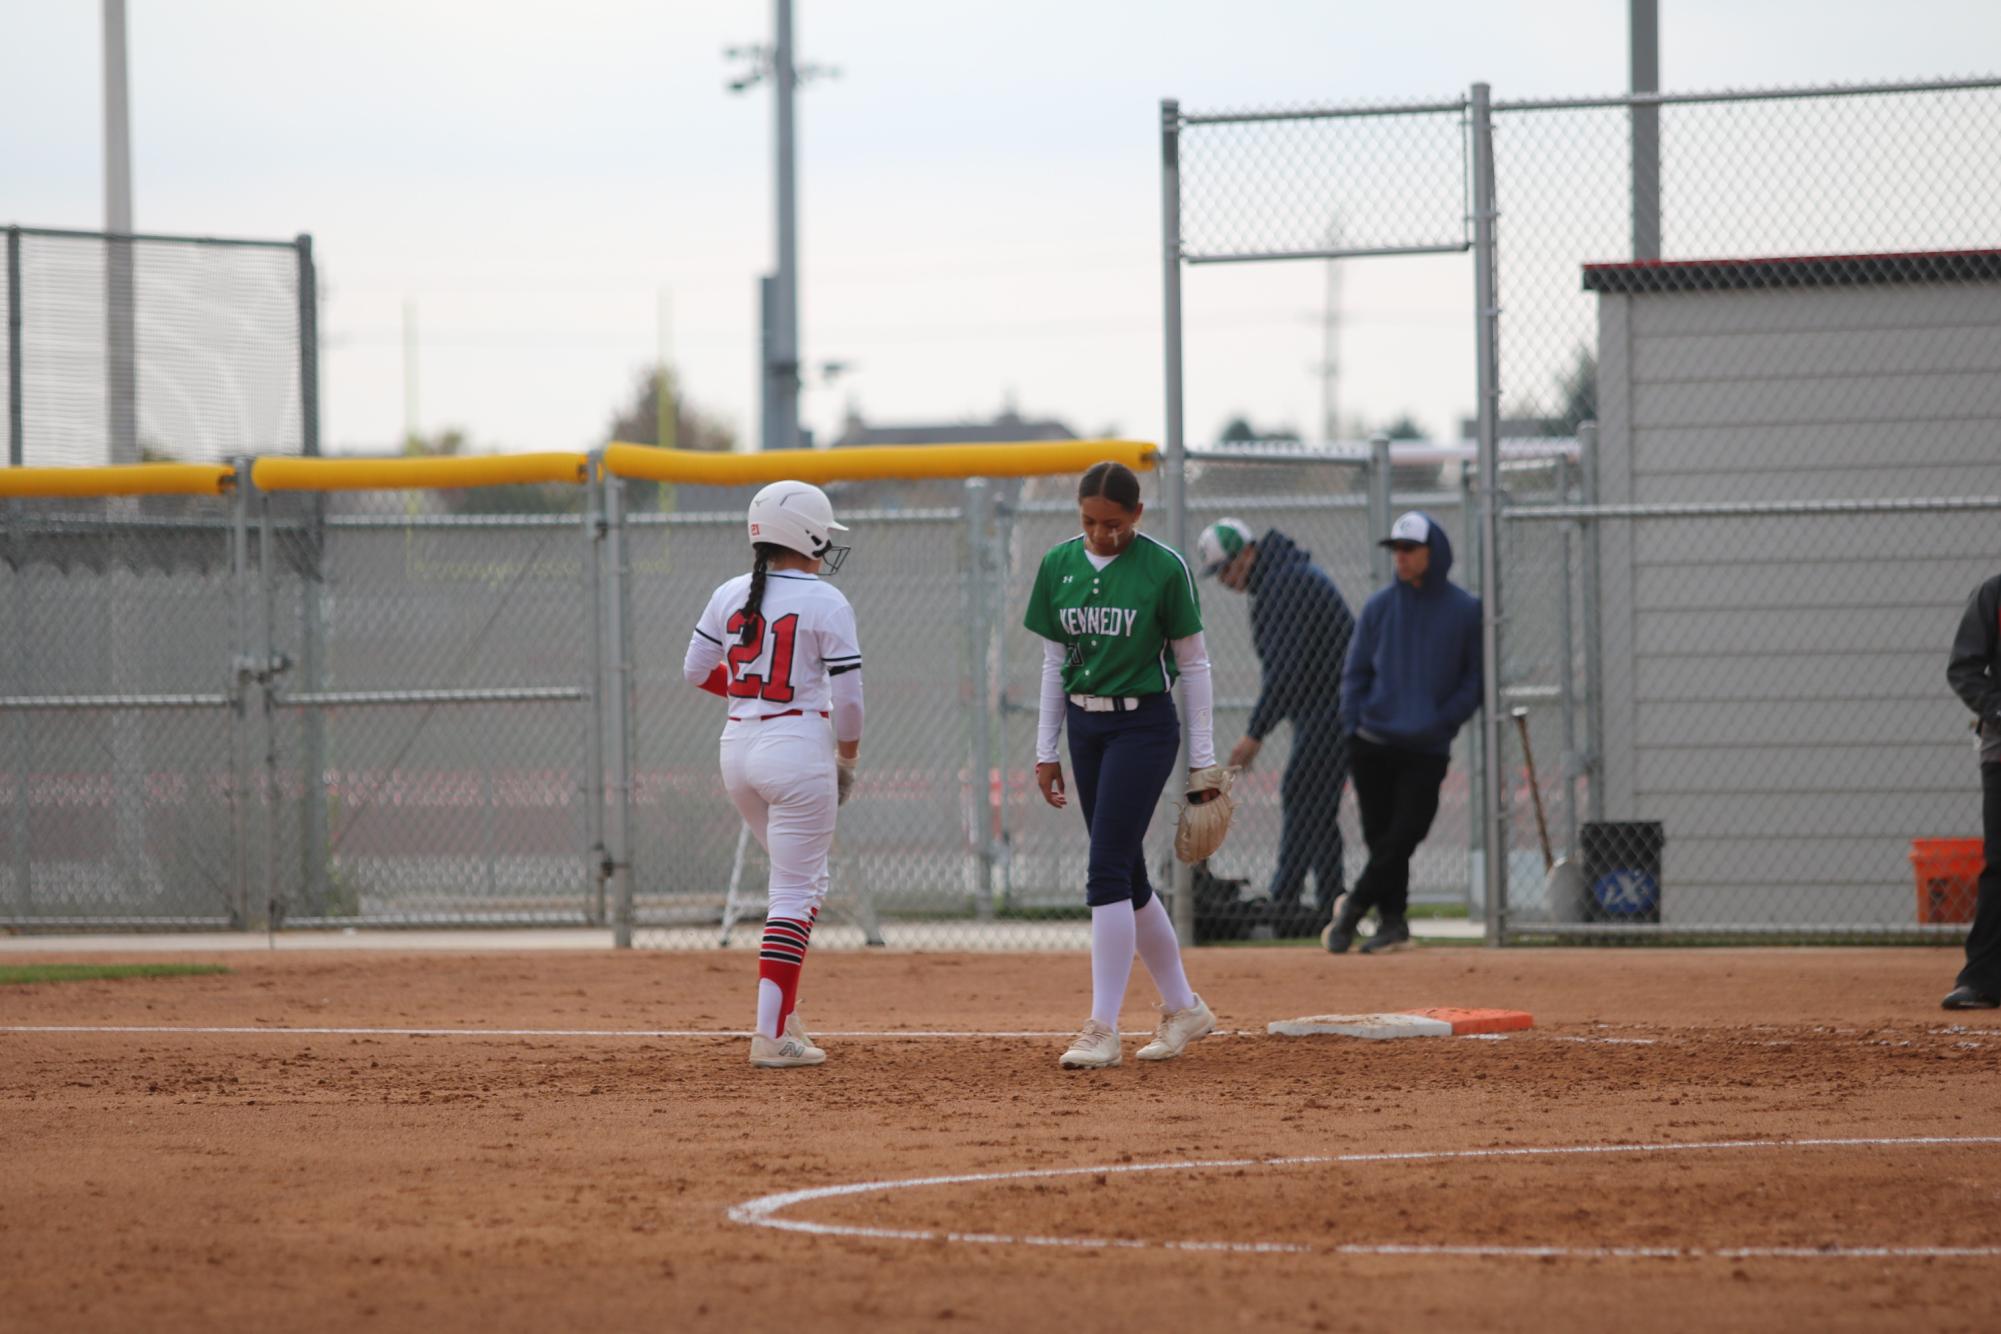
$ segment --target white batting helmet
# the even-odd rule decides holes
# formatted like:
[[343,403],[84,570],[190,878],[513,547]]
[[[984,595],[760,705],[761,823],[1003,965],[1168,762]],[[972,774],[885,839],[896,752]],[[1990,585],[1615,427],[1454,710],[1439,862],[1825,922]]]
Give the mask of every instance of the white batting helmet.
[[848,530],[835,520],[831,503],[821,488],[799,481],[786,479],[763,487],[751,501],[747,514],[748,537],[751,544],[770,543],[822,560],[829,575],[837,572],[850,547],[833,545],[832,534]]

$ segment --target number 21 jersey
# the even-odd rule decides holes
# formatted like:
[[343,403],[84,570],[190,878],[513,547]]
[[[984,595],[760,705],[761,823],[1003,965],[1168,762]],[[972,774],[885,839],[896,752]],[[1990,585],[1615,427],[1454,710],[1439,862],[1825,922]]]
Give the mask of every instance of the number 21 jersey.
[[824,713],[830,709],[830,674],[858,669],[862,661],[853,610],[843,593],[814,575],[798,571],[768,571],[761,607],[750,643],[743,643],[743,610],[752,576],[746,573],[718,586],[697,623],[694,634],[722,648],[731,722],[789,712]]

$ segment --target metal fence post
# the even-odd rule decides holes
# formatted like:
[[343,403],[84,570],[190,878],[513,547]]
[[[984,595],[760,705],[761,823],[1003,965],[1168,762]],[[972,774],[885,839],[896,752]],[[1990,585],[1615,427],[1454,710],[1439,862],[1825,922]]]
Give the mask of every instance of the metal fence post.
[[25,458],[22,332],[23,296],[21,286],[21,228],[11,225],[7,230],[6,265],[8,349],[8,457],[10,466],[22,467]]
[[968,613],[968,641],[972,704],[971,753],[968,780],[973,829],[969,830],[976,861],[975,914],[979,921],[993,918],[994,898],[992,697],[990,671],[992,625],[988,608],[987,547],[991,489],[985,478],[966,478],[963,489],[966,532],[966,602]]
[[[328,915],[331,845],[326,785],[326,717],[323,705],[304,706],[299,718],[303,779],[301,846],[303,887],[307,913],[316,919]],[[302,605],[300,681],[302,690],[310,696],[324,692],[324,598],[328,555],[325,494],[314,494],[309,500],[300,571]],[[317,274],[312,235],[303,232],[296,237],[301,428],[301,453],[309,458],[321,455],[321,406],[319,376]]]
[[634,893],[631,861],[632,773],[632,662],[630,646],[630,565],[624,511],[624,486],[620,477],[604,477],[604,507],[611,562],[611,585],[607,613],[607,640],[612,659],[609,691],[613,770],[606,816],[606,866],[613,882],[615,947],[625,950],[633,947]]
[[[12,739],[18,767],[13,778],[14,797],[10,811],[16,882],[14,909],[25,919],[33,913],[33,893],[31,841],[31,732],[28,712],[12,709]],[[26,693],[29,688],[29,630],[24,543],[15,529],[19,521],[18,503],[10,498],[5,504],[7,526],[5,558],[11,573],[13,634],[10,654],[12,669],[8,678],[13,689]]]
[[278,917],[277,834],[282,802],[278,770],[277,728],[274,704],[275,678],[285,665],[275,643],[276,562],[273,557],[273,529],[269,496],[260,492],[257,498],[259,517],[258,563],[261,594],[259,619],[257,672],[259,708],[263,745],[263,768],[260,803],[263,875],[262,924],[268,931],[276,926]]
[[600,478],[603,452],[593,450],[588,465],[583,522],[585,598],[590,609],[586,677],[587,703],[585,708],[587,728],[582,794],[585,806],[586,920],[594,927],[607,925],[606,889],[611,870],[605,842],[604,653],[604,608],[606,596],[603,552],[606,530]]
[[[1468,873],[1465,894],[1468,910],[1484,903],[1486,894],[1487,800],[1485,729],[1483,724],[1468,729]],[[1468,590],[1478,596],[1484,595],[1481,531],[1476,519],[1476,489],[1473,463],[1461,463],[1459,475],[1459,511],[1468,540]]]
[[[322,706],[310,705],[300,711],[303,788],[301,871],[308,916],[325,917],[330,911],[329,883],[331,848],[327,786],[326,715]],[[326,689],[325,644],[325,601],[330,553],[327,534],[325,494],[314,494],[308,498],[308,515],[302,540],[301,573],[300,684],[306,695],[317,695]]]
[[[1577,716],[1574,613],[1576,604],[1573,594],[1573,555],[1577,523],[1569,522],[1558,525],[1559,621],[1559,691],[1563,745],[1561,774],[1566,856],[1577,855],[1577,779],[1582,767],[1577,747]],[[1556,459],[1558,503],[1571,504],[1573,466],[1567,456]]]
[[233,895],[231,918],[238,929],[248,929],[250,884],[249,843],[249,799],[250,779],[248,698],[253,666],[247,606],[249,577],[249,532],[252,460],[241,457],[235,461],[236,470],[232,511],[231,544],[232,593],[229,674],[232,773],[231,792]]
[[1483,82],[1472,87],[1471,107],[1477,367],[1482,591],[1484,767],[1491,820],[1485,862],[1487,943],[1493,947],[1505,943],[1508,841],[1506,792],[1501,775],[1501,588],[1498,545],[1498,434],[1500,411],[1498,340],[1499,307],[1496,274],[1496,210],[1490,88]]
[[1389,438],[1386,434],[1378,433],[1371,437],[1369,478],[1370,566],[1372,582],[1376,588],[1387,587],[1392,580],[1392,565],[1389,549],[1379,544],[1389,536],[1392,523],[1393,491],[1393,465]]
[[[1584,740],[1583,769],[1588,778],[1586,793],[1586,819],[1593,821],[1603,820],[1602,647],[1600,613],[1600,521],[1595,514],[1584,521],[1580,557],[1582,562],[1580,596],[1583,627],[1584,705]],[[1577,429],[1582,504],[1595,508],[1600,502],[1599,435],[1596,421],[1581,423]]]
[[311,234],[302,233],[297,237],[298,273],[297,283],[299,308],[298,319],[299,339],[302,451],[305,456],[316,457],[321,453],[317,329],[317,279]]
[[[1180,113],[1178,100],[1166,99],[1161,102],[1164,315],[1166,407],[1165,418],[1165,455],[1161,477],[1170,516],[1170,541],[1177,552],[1187,552],[1183,402],[1180,179],[1179,156]],[[1172,910],[1177,935],[1184,946],[1194,945],[1194,912],[1191,869],[1177,859],[1172,862]],[[1186,719],[1184,715],[1182,748],[1177,760],[1176,778],[1186,773],[1188,757]]]

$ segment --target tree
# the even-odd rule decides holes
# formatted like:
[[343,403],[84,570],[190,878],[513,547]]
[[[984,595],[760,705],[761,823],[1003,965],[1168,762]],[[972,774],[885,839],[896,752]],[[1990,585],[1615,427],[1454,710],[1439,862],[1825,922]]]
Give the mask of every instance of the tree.
[[[638,373],[633,397],[626,407],[613,414],[608,439],[629,444],[659,445],[661,432],[660,391],[664,383],[673,412],[672,448],[710,452],[733,452],[737,442],[735,433],[725,422],[693,405],[681,389],[675,372],[646,369]],[[641,512],[662,510],[662,485],[648,480],[627,482],[628,509]]]
[[[1570,366],[1558,374],[1552,397],[1537,403],[1521,402],[1503,417],[1503,435],[1529,434],[1559,438],[1573,437],[1579,424],[1597,419],[1598,371],[1595,355],[1588,347],[1580,346],[1575,350]],[[1548,403],[1554,403],[1556,409],[1550,413],[1535,411]]]
[[1597,417],[1598,369],[1595,357],[1588,348],[1579,346],[1571,369],[1560,378],[1559,385],[1562,406],[1558,429],[1551,433],[1567,437],[1574,435],[1579,424],[1586,421],[1595,421]]
[[1245,416],[1236,416],[1229,420],[1218,437],[1219,443],[1228,444],[1263,443],[1267,442],[1286,443],[1300,443],[1301,438],[1296,431],[1286,426],[1271,430],[1261,430],[1253,426]]
[[639,371],[632,397],[624,408],[614,411],[608,439],[627,443],[661,445],[659,399],[663,377],[674,412],[673,448],[712,452],[732,452],[737,446],[737,435],[727,423],[695,406],[683,392],[677,375],[670,370],[663,375],[652,368]]
[[[1443,468],[1438,465],[1397,465],[1392,468],[1392,494],[1397,495],[1439,490],[1443,485]],[[1425,441],[1429,439],[1428,433],[1406,412],[1379,430],[1391,441]]]

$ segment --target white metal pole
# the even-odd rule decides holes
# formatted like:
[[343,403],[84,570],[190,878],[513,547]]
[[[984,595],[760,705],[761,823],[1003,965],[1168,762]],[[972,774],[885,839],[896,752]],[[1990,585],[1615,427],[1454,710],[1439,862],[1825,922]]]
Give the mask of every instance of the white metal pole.
[[1483,684],[1483,765],[1489,811],[1484,865],[1486,937],[1490,947],[1503,944],[1508,860],[1507,791],[1501,778],[1501,586],[1498,555],[1498,439],[1500,396],[1498,353],[1498,291],[1496,279],[1496,202],[1489,84],[1477,83],[1472,88],[1473,197],[1475,245],[1479,490]]
[[608,475],[604,480],[604,501],[612,575],[607,614],[608,645],[613,655],[610,692],[613,774],[605,835],[614,899],[614,947],[628,950],[633,944],[635,902],[632,875],[632,700],[633,672],[630,618],[630,562],[625,520],[625,496],[621,479]]
[[[1164,314],[1165,347],[1165,455],[1162,482],[1169,511],[1171,543],[1178,552],[1187,552],[1187,517],[1185,489],[1181,283],[1181,221],[1179,203],[1179,104],[1168,98],[1161,103]],[[1172,913],[1177,934],[1184,947],[1196,943],[1191,869],[1177,859],[1172,862]],[[1187,720],[1184,715],[1183,742],[1172,782],[1183,783],[1188,761]]]
[[[108,462],[116,465],[140,462],[136,405],[136,362],[133,254],[130,239],[107,243],[106,312]],[[102,0],[105,232],[128,239],[133,230],[126,10],[125,0]]]
[[775,30],[773,62],[776,132],[776,219],[777,263],[773,339],[768,373],[776,378],[776,405],[778,412],[773,443],[781,449],[799,446],[800,357],[798,323],[794,101],[797,83],[792,27],[792,0],[775,0]]
[[1388,587],[1394,577],[1393,564],[1388,549],[1380,544],[1389,537],[1392,524],[1393,492],[1393,464],[1390,440],[1386,434],[1378,433],[1370,438],[1371,451],[1369,480],[1370,562],[1372,580],[1375,588]]
[[[1634,105],[1631,109],[1631,190],[1633,259],[1657,260],[1661,253],[1660,107],[1656,105]],[[1659,91],[1658,0],[1629,0],[1630,92],[1651,93]]]

